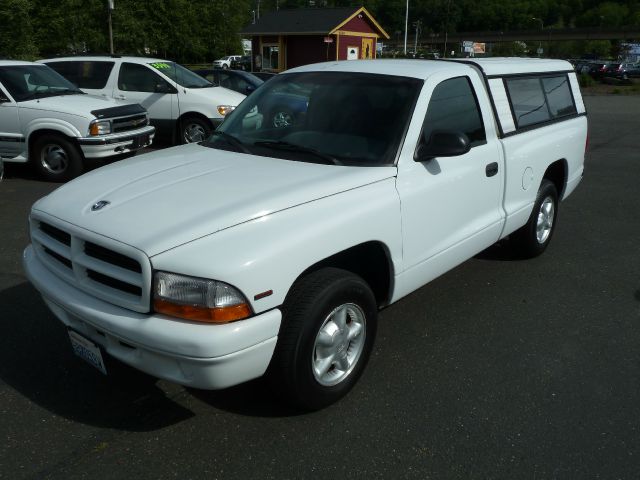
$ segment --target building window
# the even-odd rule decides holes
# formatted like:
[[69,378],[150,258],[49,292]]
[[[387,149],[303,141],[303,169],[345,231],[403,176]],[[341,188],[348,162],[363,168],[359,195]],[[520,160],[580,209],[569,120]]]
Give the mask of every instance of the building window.
[[279,70],[279,45],[263,45],[262,50],[262,70]]

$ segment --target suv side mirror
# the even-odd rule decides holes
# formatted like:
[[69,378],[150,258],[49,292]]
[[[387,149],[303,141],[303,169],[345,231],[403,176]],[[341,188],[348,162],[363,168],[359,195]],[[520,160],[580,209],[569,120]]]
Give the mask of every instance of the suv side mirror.
[[158,93],[173,94],[177,93],[177,89],[171,85],[165,82],[159,82],[155,84],[154,89],[154,93]]
[[418,148],[414,156],[414,160],[418,162],[427,161],[435,157],[446,157],[457,156],[465,154],[470,150],[471,146],[470,141],[466,134],[459,132],[436,131],[431,134],[430,139],[423,139]]

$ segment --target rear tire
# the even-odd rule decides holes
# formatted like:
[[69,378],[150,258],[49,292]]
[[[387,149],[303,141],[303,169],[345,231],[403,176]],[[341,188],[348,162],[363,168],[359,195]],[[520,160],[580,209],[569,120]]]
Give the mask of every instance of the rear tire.
[[283,306],[283,320],[275,353],[269,368],[270,378],[289,403],[304,410],[316,410],[332,404],[348,393],[355,384],[365,368],[374,342],[377,326],[377,305],[372,291],[363,279],[347,271],[334,268],[325,268],[305,276],[294,285],[288,295]]
[[539,189],[533,209],[528,221],[525,225],[511,235],[510,241],[518,254],[525,258],[532,258],[541,255],[546,249],[550,242],[555,229],[558,210],[558,194],[555,185],[547,179],[543,179]]
[[31,149],[32,156],[31,161],[36,173],[43,179],[54,182],[63,182],[76,177],[83,172],[83,157],[78,147],[64,136],[55,134],[47,134],[38,138],[34,143]]

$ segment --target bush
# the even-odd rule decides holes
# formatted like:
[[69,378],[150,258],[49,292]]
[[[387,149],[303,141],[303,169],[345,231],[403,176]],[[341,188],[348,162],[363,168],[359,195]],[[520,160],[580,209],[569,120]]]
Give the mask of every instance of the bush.
[[589,87],[593,86],[595,83],[594,79],[589,75],[585,73],[581,73],[579,77],[579,84],[582,88]]

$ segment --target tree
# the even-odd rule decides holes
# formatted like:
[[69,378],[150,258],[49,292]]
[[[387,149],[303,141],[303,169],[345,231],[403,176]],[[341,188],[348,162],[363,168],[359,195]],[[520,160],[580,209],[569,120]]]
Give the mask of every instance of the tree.
[[34,36],[33,27],[30,20],[33,7],[31,0],[3,0],[0,4],[0,17],[2,20],[2,26],[0,29],[0,57],[32,60],[37,56],[38,52]]

